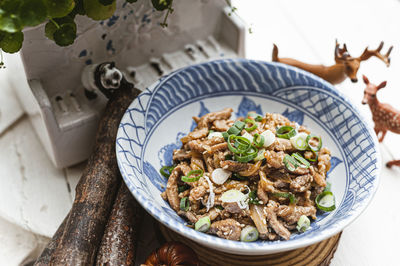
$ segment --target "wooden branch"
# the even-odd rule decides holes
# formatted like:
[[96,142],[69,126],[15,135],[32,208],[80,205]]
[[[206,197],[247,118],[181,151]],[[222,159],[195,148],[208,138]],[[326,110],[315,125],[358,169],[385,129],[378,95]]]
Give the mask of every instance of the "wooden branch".
[[65,225],[69,216],[69,212],[59,227],[53,237],[42,252],[38,259],[36,261],[34,265],[37,266],[44,266],[49,265],[52,256],[55,250],[64,231]]
[[141,92],[136,89],[132,90],[132,86],[125,86],[115,91],[109,100],[98,128],[94,150],[88,161],[81,178],[76,188],[76,196],[69,216],[66,222],[63,233],[51,258],[50,264],[55,265],[93,265],[104,231],[120,182],[120,175],[116,160],[115,147],[116,136],[120,121],[125,111],[134,98]]
[[119,189],[114,205],[105,230],[97,256],[96,265],[134,265],[134,263],[137,247],[137,236],[141,221],[143,217],[143,209],[136,201],[125,184],[123,182]]

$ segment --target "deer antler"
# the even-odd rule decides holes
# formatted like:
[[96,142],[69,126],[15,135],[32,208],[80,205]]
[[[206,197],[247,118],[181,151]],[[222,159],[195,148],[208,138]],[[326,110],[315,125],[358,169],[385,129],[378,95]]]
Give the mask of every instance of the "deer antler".
[[335,51],[335,60],[344,60],[348,58],[349,57],[351,57],[349,53],[348,52],[346,44],[343,44],[343,48],[340,48],[340,46],[336,38]]
[[384,62],[387,66],[387,68],[390,64],[390,60],[389,56],[393,48],[393,46],[390,47],[385,55],[382,55],[380,52],[383,47],[384,43],[383,41],[382,41],[376,50],[368,50],[368,47],[366,47],[362,55],[358,58],[360,61],[364,61],[369,59],[370,57],[375,56]]

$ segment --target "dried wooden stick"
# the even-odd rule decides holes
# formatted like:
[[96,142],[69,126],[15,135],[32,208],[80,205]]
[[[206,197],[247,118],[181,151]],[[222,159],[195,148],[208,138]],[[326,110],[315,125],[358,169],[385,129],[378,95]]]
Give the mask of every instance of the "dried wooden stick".
[[34,265],[37,266],[42,266],[49,265],[51,257],[54,251],[57,246],[61,236],[64,230],[66,222],[69,216],[69,213],[68,213],[50,241],[42,252],[38,259],[36,261]]
[[125,111],[131,102],[140,92],[130,84],[125,83],[111,95],[98,128],[94,150],[90,157],[77,186],[75,199],[69,216],[66,222],[63,233],[51,258],[50,264],[55,265],[93,265],[104,231],[116,194],[120,181],[120,175],[116,160],[115,147],[116,135],[120,121]]
[[116,265],[134,265],[134,263],[137,247],[136,242],[138,231],[143,214],[143,210],[132,196],[126,185],[123,182],[120,187],[110,216],[105,230],[97,256],[96,265],[107,265],[111,266]]

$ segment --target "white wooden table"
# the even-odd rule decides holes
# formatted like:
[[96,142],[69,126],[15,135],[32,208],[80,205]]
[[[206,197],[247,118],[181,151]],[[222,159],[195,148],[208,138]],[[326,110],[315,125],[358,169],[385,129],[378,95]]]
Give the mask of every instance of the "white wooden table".
[[[335,38],[346,43],[351,55],[356,56],[361,54],[366,45],[375,48],[382,39],[386,42],[385,50],[391,45],[395,46],[391,57],[393,62],[389,68],[375,58],[362,63],[359,73],[359,82],[355,84],[347,81],[336,87],[358,106],[365,117],[371,118],[368,106],[361,105],[364,86],[361,80],[361,74],[367,75],[372,83],[379,83],[384,80],[388,80],[388,86],[378,93],[378,97],[380,101],[389,103],[400,109],[400,40],[400,1],[395,0],[367,1],[347,1],[343,0],[327,1],[310,0],[296,1],[237,0],[232,3],[238,8],[238,12],[251,27],[253,32],[247,39],[247,58],[271,61],[272,42],[279,46],[279,55],[285,57],[293,57],[311,63],[332,64]],[[17,265],[25,259],[36,257],[40,249],[52,235],[70,208],[74,197],[74,189],[85,163],[66,169],[57,169],[52,165],[27,118],[13,95],[13,89],[8,86],[6,80],[6,71],[0,69],[0,265]],[[398,203],[398,191],[400,187],[400,168],[387,169],[383,167],[380,186],[371,204],[359,218],[344,230],[338,249],[332,261],[332,265],[398,265],[397,253],[400,236],[400,213],[396,211]],[[383,162],[396,158],[400,159],[400,136],[388,133],[384,141],[380,146]]]

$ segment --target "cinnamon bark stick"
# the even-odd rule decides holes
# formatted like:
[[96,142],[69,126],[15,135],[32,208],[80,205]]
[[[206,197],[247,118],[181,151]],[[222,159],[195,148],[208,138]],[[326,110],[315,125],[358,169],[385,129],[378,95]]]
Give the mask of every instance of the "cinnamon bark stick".
[[137,247],[136,241],[141,219],[143,216],[143,209],[139,205],[131,194],[126,185],[123,182],[120,187],[101,242],[101,244],[97,256],[96,265],[107,265],[111,266],[128,265],[134,265],[134,263]]
[[119,171],[117,164],[115,150],[115,143],[118,127],[121,119],[125,111],[131,102],[141,91],[133,89],[131,84],[126,84],[111,95],[110,99],[106,107],[97,132],[94,150],[90,157],[77,186],[75,199],[69,216],[66,222],[63,233],[51,258],[50,264],[55,265],[93,265],[104,231],[120,182]]

